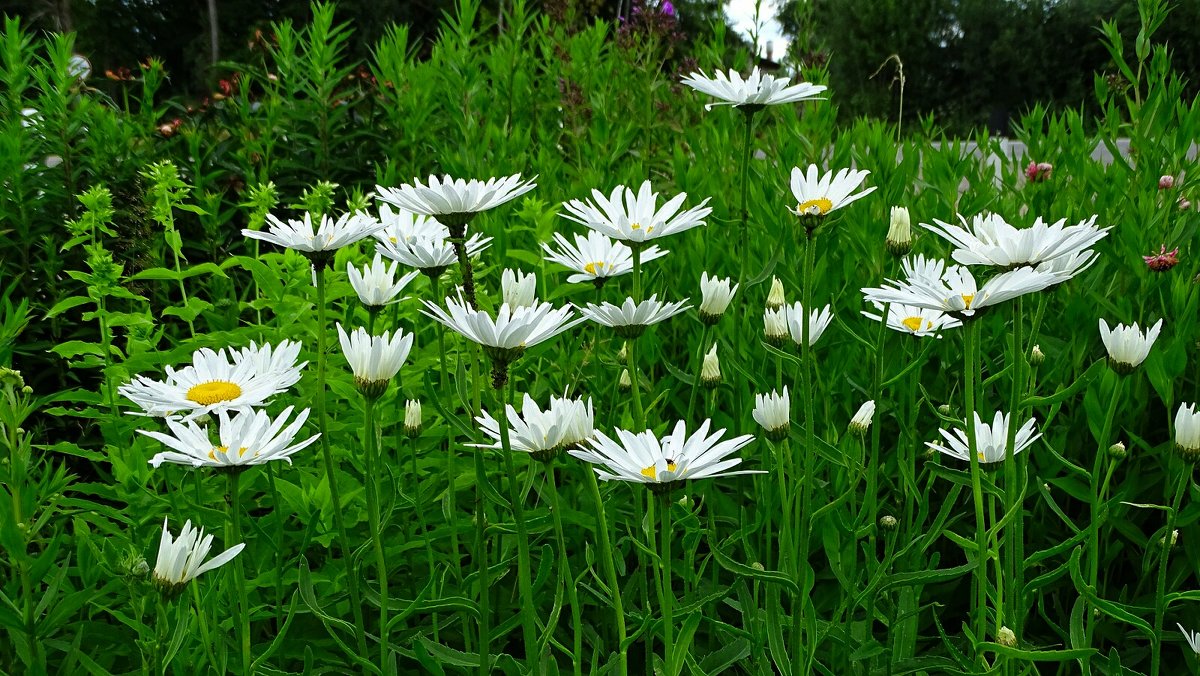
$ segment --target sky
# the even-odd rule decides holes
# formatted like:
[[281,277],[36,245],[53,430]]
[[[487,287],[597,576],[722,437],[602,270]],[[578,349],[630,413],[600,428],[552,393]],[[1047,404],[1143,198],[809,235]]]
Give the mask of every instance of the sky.
[[[779,23],[774,19],[781,0],[760,0],[758,21],[759,35],[759,54],[765,56],[767,41],[773,42],[775,59],[780,59],[785,52],[790,41],[782,35]],[[739,33],[749,39],[755,24],[755,10],[756,0],[727,0],[725,7],[725,11],[731,23]]]

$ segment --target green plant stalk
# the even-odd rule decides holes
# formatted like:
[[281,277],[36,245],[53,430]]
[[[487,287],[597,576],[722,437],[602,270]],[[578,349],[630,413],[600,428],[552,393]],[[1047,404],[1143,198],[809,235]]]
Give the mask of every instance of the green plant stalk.
[[598,539],[603,570],[612,597],[611,601],[618,638],[618,676],[628,676],[628,660],[626,642],[626,623],[620,584],[617,574],[617,570],[604,503],[599,490],[598,481],[593,470],[587,467],[587,482],[589,491],[596,506]]
[[1170,555],[1172,536],[1184,493],[1191,478],[1192,466],[1184,462],[1186,470],[1181,472],[1172,502],[1172,508],[1168,515],[1167,525],[1163,535],[1157,576],[1155,598],[1154,637],[1152,649],[1151,676],[1156,676],[1160,674],[1163,625],[1166,609],[1166,581]]
[[[1100,481],[1100,475],[1104,469],[1107,458],[1107,453],[1117,408],[1119,403],[1124,378],[1119,376],[1113,387],[1104,419],[1098,447],[1090,476],[1090,517],[1091,523],[1088,543],[1088,582],[1098,595],[1100,547],[1100,535],[1103,517],[1101,513],[1103,502],[1103,491]],[[1095,628],[1096,620],[1093,612],[1086,612],[1085,645],[1091,646]]]
[[707,324],[705,324],[702,330],[701,338],[697,355],[698,360],[695,375],[695,379],[692,385],[689,397],[686,420],[690,424],[693,419],[694,405],[702,376],[704,351],[712,332],[712,327]]
[[1004,596],[1008,599],[1009,611],[1007,615],[998,611],[997,627],[1008,626],[1018,637],[1022,636],[1024,617],[1023,601],[1021,597],[1024,561],[1020,555],[1024,521],[1023,506],[1020,502],[1019,459],[1014,453],[1018,425],[1023,418],[1020,408],[1020,402],[1024,393],[1026,360],[1023,339],[1023,297],[1018,297],[1013,301],[1012,330],[1012,340],[1010,356],[1012,371],[1009,411],[1009,423],[1006,432],[1006,453],[1004,461],[1004,515],[1016,514],[1004,529],[1003,539],[1004,559],[1003,577],[1004,583]]
[[[17,424],[4,425],[7,434],[10,453],[9,466],[13,524],[18,527],[27,553],[29,528],[20,528],[23,523],[21,489],[25,481],[26,472],[18,451]],[[37,639],[36,607],[38,602],[34,597],[33,586],[29,574],[29,570],[32,564],[28,562],[22,562],[18,564],[23,600],[23,622],[33,664],[42,667],[41,645]]]
[[[456,493],[455,488],[457,473],[455,466],[455,455],[452,443],[447,430],[446,449],[446,462],[444,466],[447,485],[447,509],[450,515],[456,515]],[[447,363],[446,353],[445,326],[439,322],[434,322],[436,326],[439,358],[439,393],[445,393],[447,386]],[[461,562],[458,555],[459,549],[458,533],[456,528],[450,528],[451,546],[451,558],[455,563],[456,580],[461,581],[463,577],[461,567]],[[441,301],[440,284],[440,278],[434,276],[431,280],[433,294],[435,301]]]
[[810,323],[807,318],[812,302],[812,280],[815,261],[816,236],[806,228],[802,277],[802,333],[801,356],[801,384],[804,416],[805,436],[801,496],[795,507],[794,522],[800,525],[799,538],[799,553],[794,573],[800,591],[795,600],[796,606],[793,610],[792,674],[802,674],[807,660],[807,646],[817,638],[804,635],[807,606],[807,571],[811,542],[811,512],[809,505],[813,481],[815,453],[815,425],[811,338]]
[[[868,579],[874,578],[879,563],[877,559],[879,462],[881,439],[881,424],[873,420],[870,429],[869,456],[866,460],[867,466],[867,493],[865,499],[865,509],[869,519],[867,523],[870,556],[867,562]],[[882,388],[884,369],[884,344],[887,328],[886,318],[890,310],[890,304],[885,304],[882,310],[883,321],[878,324],[874,369],[872,381],[872,401],[882,402]],[[875,611],[876,594],[870,594],[866,600],[867,624],[868,634],[872,628]]]
[[967,320],[964,335],[964,392],[965,424],[968,444],[976,529],[975,540],[978,558],[974,572],[976,597],[975,620],[976,642],[985,640],[987,623],[987,547],[982,480],[982,471],[977,453],[976,429],[974,424],[977,369],[978,318]]
[[753,117],[756,111],[750,108],[740,109],[745,118],[743,142],[743,151],[740,170],[740,192],[739,209],[741,244],[741,255],[739,271],[739,281],[745,284],[748,280],[746,275],[748,264],[750,244],[748,221],[748,182],[749,166],[751,157]]
[[[234,584],[239,608],[239,635],[241,651],[242,669],[241,673],[248,676],[252,673],[251,663],[250,609],[246,592],[243,557],[232,564]],[[240,484],[241,468],[236,468],[228,472],[228,488],[230,497],[229,508],[229,515],[232,531],[232,536],[228,545],[233,546],[242,542],[240,494]]]
[[274,512],[276,529],[275,537],[276,557],[275,594],[276,632],[283,626],[283,569],[283,541],[285,529],[283,511],[273,470],[273,463],[267,462],[265,466],[272,498],[272,511]]
[[661,531],[662,545],[662,556],[661,560],[662,570],[662,612],[664,635],[664,655],[668,675],[673,676],[679,672],[674,661],[674,641],[673,613],[674,595],[672,581],[672,564],[671,543],[673,539],[671,520],[671,498],[669,492],[665,492],[661,494],[662,504],[662,527]]
[[531,562],[528,533],[524,518],[523,501],[515,468],[509,430],[509,426],[507,409],[510,401],[512,385],[509,377],[502,388],[502,395],[500,403],[499,426],[509,493],[514,519],[516,523],[518,544],[518,592],[521,598],[522,610],[522,630],[527,662],[528,673],[536,673],[540,661],[537,649],[537,636],[534,616],[535,610],[533,605],[531,575]]
[[[646,428],[645,413],[642,405],[640,389],[640,380],[638,372],[637,346],[638,338],[628,338],[627,343],[627,366],[630,375],[633,415],[636,431],[641,432]],[[640,303],[642,298],[641,281],[641,246],[636,244],[631,246],[633,267],[632,272],[633,297],[635,303]]]
[[480,449],[475,449],[475,462],[477,473],[475,522],[476,522],[475,558],[477,566],[479,581],[479,639],[480,643],[479,654],[479,673],[483,676],[490,674],[490,647],[491,643],[490,626],[490,583],[487,556],[486,525],[487,520],[481,480],[486,480],[486,476],[480,477],[481,473],[485,472]]
[[381,464],[377,442],[375,416],[375,402],[373,397],[364,395],[364,420],[365,462],[367,475],[365,483],[369,524],[375,557],[380,599],[380,670],[387,675],[390,655],[388,617],[389,588],[387,567],[380,522],[379,479]]
[[360,655],[367,654],[364,619],[356,573],[354,569],[342,511],[342,505],[337,480],[337,465],[332,453],[328,432],[326,402],[327,389],[326,382],[327,347],[326,343],[327,321],[325,266],[319,263],[316,277],[318,326],[318,360],[317,415],[323,459],[332,503],[334,520],[345,570],[354,620],[356,639]]
[[[556,481],[553,461],[546,463],[548,490],[555,531],[559,543],[560,570],[567,593],[572,620],[573,644],[572,659],[573,673],[577,676],[581,676],[583,656],[582,639],[582,617],[574,578],[568,558]],[[547,627],[547,634],[553,633],[553,627]]]

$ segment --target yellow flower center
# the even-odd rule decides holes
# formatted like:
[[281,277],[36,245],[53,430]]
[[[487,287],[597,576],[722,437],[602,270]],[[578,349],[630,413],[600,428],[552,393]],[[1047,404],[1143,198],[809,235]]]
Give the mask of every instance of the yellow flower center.
[[398,239],[397,238],[393,236],[389,236],[389,238],[388,238],[392,244],[396,244],[398,243]]
[[901,324],[908,328],[911,332],[917,332],[921,328],[923,319],[919,316],[912,316],[906,318],[901,321]]
[[[633,223],[631,226],[631,230],[638,230],[642,229],[642,225],[639,223]],[[650,226],[646,228],[646,233],[649,234],[653,231],[654,227]]]
[[234,400],[242,394],[241,386],[228,381],[216,380],[195,385],[190,388],[186,395],[187,399],[199,405],[207,406],[226,401]]
[[972,301],[975,296],[974,294],[964,294],[961,296],[965,304],[965,309],[970,309]]
[[978,461],[982,463],[987,461],[984,459],[986,458],[985,453],[981,451],[977,453],[978,459]]
[[[209,452],[208,457],[209,455],[210,460],[216,461],[216,457],[217,453],[221,453],[223,455],[228,454],[229,450],[227,446],[217,446]],[[238,457],[240,458],[244,456],[248,449],[247,447],[240,447],[238,451]]]
[[824,215],[833,209],[833,205],[832,201],[826,198],[815,198],[798,204],[797,211],[802,214],[815,215]]
[[[646,477],[653,480],[657,478],[656,469],[655,465],[651,465],[641,470],[641,474]],[[676,463],[668,461],[667,464],[667,471],[674,472],[677,466]]]
[[603,272],[603,268],[607,265],[604,261],[595,261],[585,265],[584,269],[588,274],[597,275],[598,271]]

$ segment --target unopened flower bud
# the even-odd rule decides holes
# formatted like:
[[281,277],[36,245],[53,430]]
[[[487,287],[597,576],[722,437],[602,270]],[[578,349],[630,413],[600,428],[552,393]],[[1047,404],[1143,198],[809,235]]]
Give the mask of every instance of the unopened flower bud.
[[1108,452],[1109,457],[1115,460],[1119,460],[1124,459],[1127,455],[1126,445],[1122,442],[1116,442],[1109,447],[1107,452]]
[[1005,647],[1014,648],[1017,646],[1017,639],[1015,634],[1012,630],[1005,626],[1002,626],[997,633],[997,643]]
[[912,249],[911,221],[907,207],[891,207],[890,224],[886,239],[886,246],[889,252],[896,256],[904,256]]
[[1042,182],[1050,179],[1053,165],[1047,162],[1035,162],[1031,161],[1027,167],[1025,173],[1026,177],[1029,182]]
[[771,310],[777,310],[783,307],[786,303],[783,285],[777,277],[772,277],[772,281],[766,303],[766,307]]
[[764,337],[767,343],[776,347],[782,347],[790,338],[790,334],[787,322],[786,314],[783,308],[772,309],[768,307],[764,313]]
[[[1171,532],[1170,537],[1169,548],[1173,549],[1177,545],[1179,537],[1179,531],[1180,530],[1176,529]],[[1163,546],[1165,543],[1165,536],[1158,538],[1157,542],[1159,547]]]
[[422,414],[422,408],[419,400],[408,400],[406,403],[404,421],[404,432],[410,438],[415,438],[420,436],[423,427]]
[[678,505],[690,511],[694,507],[695,503],[690,496],[684,494],[677,502]]
[[732,284],[731,278],[721,279],[714,277],[709,277],[705,271],[702,275],[700,282],[702,300],[699,310],[700,319],[707,325],[714,325],[725,312],[738,288],[739,284]]
[[1143,259],[1149,269],[1156,272],[1161,272],[1169,270],[1177,265],[1179,261],[1178,258],[1179,248],[1177,247],[1170,251],[1165,250],[1165,245],[1161,245],[1159,253],[1148,256],[1143,256]]
[[1175,183],[1174,175],[1162,175],[1158,181],[1158,186],[1159,190],[1168,190],[1174,187]]
[[943,416],[948,416],[952,414],[952,410],[949,404],[942,404],[937,407],[937,411]]
[[721,381],[721,375],[719,361],[716,352],[716,345],[714,344],[709,352],[704,355],[701,372],[701,383],[706,387],[712,388],[717,386]]
[[1031,350],[1029,358],[1029,362],[1032,366],[1037,367],[1044,363],[1045,359],[1045,355],[1040,348],[1040,345],[1034,345]]
[[872,421],[875,410],[875,402],[872,400],[867,400],[858,410],[853,417],[849,425],[849,432],[854,435],[861,438],[864,437]]
[[628,346],[627,342],[623,341],[620,349],[617,355],[617,359],[622,363],[626,361],[628,357]]
[[885,515],[879,518],[879,527],[886,531],[891,531],[896,529],[898,525],[898,520],[893,516],[889,515]]
[[755,562],[751,563],[751,568],[757,571],[765,571],[764,565],[760,562]]
[[632,382],[629,371],[628,369],[623,369],[619,379],[618,385],[619,391],[629,391],[632,387]]

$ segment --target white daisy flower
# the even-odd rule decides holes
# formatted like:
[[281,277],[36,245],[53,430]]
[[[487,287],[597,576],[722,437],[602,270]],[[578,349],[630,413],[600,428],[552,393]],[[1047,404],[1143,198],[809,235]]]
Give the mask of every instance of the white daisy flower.
[[932,258],[927,258],[923,255],[918,255],[914,257],[909,257],[902,260],[901,266],[907,280],[911,282],[919,281],[936,282],[944,278],[947,268],[944,260]]
[[[560,233],[554,233],[553,237],[559,248],[556,250],[547,243],[542,243],[542,247],[546,254],[546,260],[557,263],[575,272],[568,279],[569,283],[590,282],[601,286],[607,279],[632,272],[632,250],[623,243],[616,241],[597,231],[589,231],[586,236],[578,234],[574,235],[574,246]],[[641,262],[644,263],[666,255],[668,251],[662,250],[657,246],[649,246],[641,252]]]
[[788,317],[786,305],[775,309],[768,307],[764,312],[764,337],[767,343],[776,347],[782,346],[790,337],[788,325]]
[[423,313],[470,340],[484,347],[494,359],[507,357],[509,362],[527,348],[548,340],[586,320],[582,317],[572,318],[572,305],[556,308],[544,301],[528,307],[512,308],[505,304],[500,307],[495,318],[486,312],[473,309],[460,295],[457,300],[449,297],[445,298],[446,310],[429,301],[424,301],[426,308]]
[[[591,401],[575,400],[552,397],[548,407],[543,411],[529,395],[524,394],[520,414],[511,404],[506,407],[511,450],[529,453],[536,459],[545,462],[553,459],[568,447],[578,445],[593,436],[593,413]],[[498,450],[502,450],[500,423],[484,409],[476,420],[484,434],[493,440],[491,444],[468,444],[469,446]]]
[[506,269],[502,272],[501,286],[503,302],[513,308],[533,306],[536,302],[536,275],[532,273],[526,274],[518,270]]
[[1181,624],[1177,623],[1177,626],[1183,635],[1190,649],[1195,653],[1197,657],[1200,657],[1200,632],[1191,632],[1184,628]]
[[350,283],[362,303],[369,308],[375,309],[400,300],[398,296],[404,289],[420,272],[412,271],[396,280],[397,263],[393,262],[389,265],[384,265],[381,254],[377,252],[371,264],[364,267],[361,271],[352,264],[348,264],[347,271]]
[[[381,240],[377,242],[377,252],[390,259],[407,266],[415,268],[430,277],[437,278],[449,267],[459,262],[452,243],[446,238],[416,238],[409,240],[400,240],[396,243]],[[474,234],[466,240],[465,247],[469,257],[476,256],[490,245],[492,238]]]
[[970,317],[978,311],[1028,293],[1044,290],[1060,281],[1057,275],[1023,267],[993,276],[981,288],[966,267],[951,266],[940,279],[914,278],[904,281],[887,280],[882,288],[862,288],[866,300],[881,303],[892,303],[915,306]]
[[[1006,450],[1009,425],[1011,416],[998,411],[991,425],[985,424],[977,412],[974,414],[976,457],[982,465],[992,465],[1003,461],[1008,454]],[[925,442],[928,447],[970,463],[970,458],[967,434],[964,430],[955,428],[951,431],[944,429],[938,430],[948,443],[943,445],[932,442]],[[1041,433],[1034,434],[1035,419],[1031,418],[1022,425],[1015,435],[1015,447],[1011,455],[1016,455],[1030,446],[1036,439],[1040,438]]]
[[[231,363],[224,350],[216,352],[206,347],[193,353],[193,364],[178,371],[166,366],[167,379],[162,382],[139,376],[117,389],[121,394],[142,408],[146,416],[173,417],[183,412],[185,421],[202,415],[227,410],[239,410],[262,405],[273,396],[286,390],[299,379],[299,367],[288,369],[281,368],[291,350],[279,350],[273,356],[267,345],[259,353],[251,354],[245,351]],[[270,370],[259,370],[265,366]]]
[[465,226],[477,213],[497,207],[533,190],[536,186],[533,179],[523,181],[519,173],[503,178],[491,178],[486,181],[455,179],[447,175],[441,178],[431,175],[425,185],[415,178],[411,184],[406,183],[396,188],[376,187],[380,200],[417,214],[436,217],[442,223],[453,228]]
[[790,399],[787,387],[785,386],[781,395],[774,390],[769,394],[755,394],[755,404],[752,414],[753,419],[763,428],[766,436],[773,441],[781,441],[787,437],[790,429]]
[[365,328],[359,327],[348,335],[339,322],[337,326],[342,351],[355,377],[356,386],[366,396],[378,397],[383,394],[392,378],[397,374],[409,355],[414,339],[413,334],[397,329],[394,336],[386,331],[381,337],[369,335]]
[[318,434],[297,443],[293,442],[309,416],[309,409],[303,409],[289,426],[288,421],[294,407],[289,406],[274,420],[264,411],[242,411],[231,418],[226,411],[217,411],[219,443],[211,442],[209,425],[201,426],[194,421],[178,422],[170,419],[166,422],[172,434],[138,429],[139,433],[159,441],[171,449],[155,455],[149,462],[155,469],[165,462],[196,467],[225,468],[242,468],[264,464],[273,460],[282,460],[291,465],[290,456],[314,443],[319,438]]
[[284,340],[276,346],[264,343],[260,348],[253,340],[249,346],[236,351],[231,350],[230,357],[235,365],[245,361],[251,362],[251,366],[256,373],[277,378],[281,387],[290,387],[300,380],[302,370],[309,362],[296,363],[302,346],[299,342]]
[[741,463],[741,458],[727,457],[754,441],[754,436],[746,435],[720,441],[726,430],[722,428],[709,436],[711,420],[705,420],[693,435],[687,436],[685,422],[679,421],[672,432],[661,440],[650,430],[638,434],[617,428],[615,441],[598,430],[586,449],[569,451],[571,455],[587,462],[603,466],[594,469],[599,479],[607,481],[616,480],[644,484],[656,492],[666,492],[683,480],[766,473],[759,470],[727,471]]
[[835,174],[829,173],[822,175],[815,164],[809,166],[806,172],[797,167],[793,168],[791,175],[791,190],[797,202],[797,208],[788,210],[798,216],[823,216],[869,194],[875,190],[874,186],[852,195],[871,172],[864,170],[860,171],[843,169]]
[[261,231],[246,229],[241,230],[244,236],[265,241],[307,254],[329,254],[342,247],[352,244],[372,235],[384,226],[374,218],[364,213],[344,214],[335,220],[326,215],[321,215],[319,226],[314,228],[312,216],[306,212],[301,220],[289,220],[285,222],[271,214],[267,216],[268,229]]
[[1143,332],[1136,323],[1129,326],[1119,324],[1111,330],[1103,317],[1098,321],[1101,337],[1109,356],[1110,366],[1120,374],[1129,374],[1146,359],[1161,330],[1163,320],[1161,319],[1153,326]]
[[1095,225],[1096,217],[1067,227],[1065,218],[1049,225],[1038,217],[1030,228],[1015,228],[997,214],[975,215],[970,222],[960,215],[962,227],[937,220],[932,224],[920,224],[925,228],[951,242],[956,248],[952,255],[953,259],[963,265],[986,265],[1006,268],[1043,263],[1064,256],[1081,253],[1106,236],[1110,228],[1099,228]]
[[[788,331],[793,342],[798,346],[802,345],[804,340],[803,332],[806,315],[800,301],[789,306],[785,306],[783,310],[788,324]],[[809,347],[815,345],[832,321],[831,305],[827,304],[824,308],[819,311],[815,309],[808,313],[807,317],[809,332]]]
[[[896,303],[887,306],[887,318],[886,325],[890,329],[920,337],[934,336],[940,338],[943,330],[962,326],[960,321],[941,311]],[[882,321],[882,315],[861,311],[864,316],[875,321]],[[882,312],[884,305],[874,301],[875,310]]]
[[700,317],[703,322],[710,325],[715,324],[725,312],[740,285],[734,283],[731,288],[732,278],[719,279],[714,276],[710,277],[703,271],[700,281],[702,300],[699,310]]
[[163,529],[152,579],[166,595],[177,595],[189,581],[208,571],[218,568],[236,557],[244,548],[244,542],[231,547],[210,560],[204,561],[212,547],[213,535],[205,536],[203,529],[193,528],[189,519],[185,524],[178,537],[174,539],[168,528],[168,520],[164,518]]
[[864,436],[868,430],[872,422],[876,407],[874,400],[867,400],[857,411],[852,418],[849,424],[849,431],[853,434],[860,437]]
[[703,219],[711,213],[712,209],[706,206],[708,199],[704,199],[699,206],[680,212],[680,208],[686,198],[687,193],[680,193],[666,202],[661,208],[657,207],[658,194],[652,191],[651,182],[646,180],[637,193],[624,186],[617,186],[608,198],[596,189],[592,191],[593,202],[575,199],[563,204],[567,212],[563,216],[610,237],[638,246],[647,241],[674,234],[705,224]]
[[583,316],[597,323],[614,329],[621,338],[635,338],[641,335],[646,327],[663,321],[684,311],[690,307],[687,303],[688,299],[674,303],[658,301],[655,294],[648,299],[635,304],[632,298],[628,298],[619,306],[604,302],[599,305],[589,303],[579,311]]
[[721,382],[721,374],[716,344],[714,344],[709,352],[704,355],[702,363],[701,376],[701,383],[707,387],[715,387]]
[[1195,462],[1200,456],[1200,413],[1195,412],[1196,407],[1194,403],[1188,404],[1184,403],[1180,405],[1175,418],[1175,447],[1188,462]]
[[820,96],[828,87],[805,82],[789,86],[790,78],[779,78],[762,73],[756,65],[745,80],[737,70],[730,69],[727,74],[719,70],[711,78],[702,71],[694,72],[682,79],[682,83],[698,91],[720,99],[720,102],[706,104],[705,109],[710,111],[713,106],[726,105],[756,109],[768,105],[774,105],[813,100],[825,100]]
[[1098,258],[1098,253],[1091,250],[1085,250],[1060,256],[1048,261],[1037,264],[1035,268],[1038,272],[1051,274],[1057,277],[1058,283],[1065,282],[1082,273],[1092,266]]
[[885,245],[889,252],[897,256],[903,256],[911,250],[912,244],[911,221],[908,208],[899,206],[892,206],[890,213],[889,229],[886,236]]
[[778,278],[773,276],[766,303],[767,309],[776,310],[780,309],[786,304],[785,291],[782,283]]
[[411,212],[404,209],[393,209],[386,203],[380,205],[378,219],[382,225],[381,229],[373,235],[377,240],[395,245],[422,239],[445,239],[450,236],[449,229],[432,217]]
[[422,408],[419,400],[406,400],[403,425],[405,434],[412,439],[420,436],[423,427],[422,414]]

